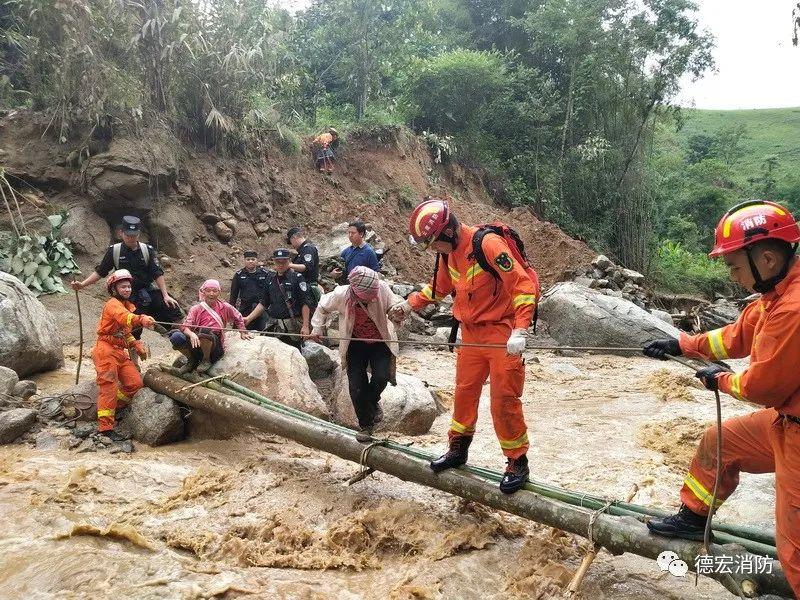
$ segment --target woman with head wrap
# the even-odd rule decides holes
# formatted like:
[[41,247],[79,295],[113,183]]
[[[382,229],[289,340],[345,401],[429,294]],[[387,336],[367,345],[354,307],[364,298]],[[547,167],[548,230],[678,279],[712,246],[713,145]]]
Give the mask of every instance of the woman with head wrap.
[[188,358],[188,363],[179,370],[184,374],[196,369],[199,373],[207,371],[213,363],[219,360],[224,355],[224,329],[233,324],[239,329],[242,339],[251,339],[251,335],[247,332],[243,317],[232,305],[219,299],[221,288],[219,281],[210,279],[203,283],[199,291],[199,302],[190,309],[180,329],[170,332],[170,340],[174,349],[178,350]]
[[[322,296],[312,319],[311,340],[319,341],[324,332],[324,327],[328,313],[339,312],[339,338],[358,338],[363,341],[340,340],[339,347],[343,365],[347,372],[351,399],[361,430],[370,436],[375,425],[382,419],[382,411],[379,405],[380,395],[388,383],[393,381],[394,362],[399,350],[396,340],[394,327],[386,315],[392,306],[402,301],[380,277],[378,273],[368,267],[358,266],[349,273],[347,285],[337,287],[333,291]],[[371,372],[371,378],[367,373],[368,367]]]

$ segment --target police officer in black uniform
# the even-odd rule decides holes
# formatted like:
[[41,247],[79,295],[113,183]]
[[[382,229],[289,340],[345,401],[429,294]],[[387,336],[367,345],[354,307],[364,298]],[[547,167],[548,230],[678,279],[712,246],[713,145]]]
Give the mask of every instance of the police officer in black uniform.
[[270,272],[258,265],[258,257],[257,252],[249,250],[244,252],[244,267],[235,273],[231,282],[229,303],[238,309],[243,316],[248,330],[263,331],[267,321],[267,314],[262,314],[256,318],[251,317],[253,311],[262,298],[267,285]]
[[[290,269],[290,252],[286,249],[276,249],[273,254],[273,264],[276,271],[269,276],[266,289],[261,300],[251,314],[258,318],[265,310],[269,318],[266,329],[281,333],[286,333],[308,335],[310,331],[310,318],[312,302],[307,283],[302,275]],[[303,340],[299,337],[277,337],[289,345],[300,348]]]
[[[131,301],[136,307],[136,313],[150,315],[159,322],[180,323],[183,316],[177,301],[169,295],[164,276],[164,271],[159,263],[156,251],[152,245],[140,242],[141,220],[134,216],[124,216],[120,227],[122,241],[109,246],[100,263],[84,281],[70,283],[73,289],[80,290],[104,278],[112,271],[119,269],[127,269],[133,276]],[[134,337],[141,337],[141,328],[134,330]]]
[[314,303],[314,308],[319,301],[323,293],[322,289],[319,285],[319,257],[318,250],[311,242],[306,239],[304,233],[300,227],[294,226],[289,229],[286,236],[287,242],[296,250],[297,254],[291,262],[290,267],[303,275],[308,285],[311,297]]

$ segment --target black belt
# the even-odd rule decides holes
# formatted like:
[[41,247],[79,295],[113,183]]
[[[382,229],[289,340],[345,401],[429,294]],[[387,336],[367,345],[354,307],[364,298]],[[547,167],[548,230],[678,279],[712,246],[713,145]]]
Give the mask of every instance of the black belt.
[[800,425],[800,417],[779,413],[780,416],[796,424]]

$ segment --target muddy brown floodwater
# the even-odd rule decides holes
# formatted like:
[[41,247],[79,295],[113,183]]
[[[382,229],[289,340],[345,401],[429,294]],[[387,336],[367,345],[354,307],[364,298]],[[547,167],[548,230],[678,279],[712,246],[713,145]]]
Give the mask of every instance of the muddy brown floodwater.
[[[65,450],[38,450],[22,445],[0,446],[0,599],[75,598],[154,599],[245,598],[325,599],[559,598],[585,551],[582,539],[378,473],[350,487],[345,482],[358,469],[354,464],[273,436],[249,432],[228,440],[196,439],[159,449],[138,445],[135,454],[79,454]],[[623,498],[634,483],[639,485],[636,503],[676,508],[683,467],[704,424],[714,420],[713,395],[694,386],[683,367],[644,359],[603,356],[566,357],[529,353],[524,406],[533,445],[529,455],[533,477],[570,489]],[[681,579],[660,571],[655,562],[627,554],[614,557],[602,551],[590,570],[579,597],[622,600],[734,598],[717,583],[701,578],[697,588],[691,575]],[[719,512],[720,519],[772,527],[773,476],[743,476],[740,488]],[[454,367],[451,353],[414,350],[400,359],[398,368],[424,378],[446,404],[452,396]],[[486,386],[470,462],[499,470],[504,462],[491,427]],[[443,447],[450,415],[440,415],[429,434],[414,439],[416,445],[434,450]],[[75,370],[72,362],[62,371],[38,378],[47,392],[68,386]],[[753,409],[725,396],[722,409],[727,417]]]

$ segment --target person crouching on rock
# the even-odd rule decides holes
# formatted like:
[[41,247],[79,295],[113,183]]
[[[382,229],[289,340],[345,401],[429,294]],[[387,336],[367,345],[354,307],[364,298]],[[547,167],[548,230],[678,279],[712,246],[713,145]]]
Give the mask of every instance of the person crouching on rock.
[[183,374],[194,371],[205,372],[224,355],[224,330],[233,323],[239,331],[242,339],[251,339],[252,335],[247,330],[241,313],[230,304],[219,299],[221,288],[219,281],[210,279],[203,283],[199,291],[199,303],[192,306],[179,330],[175,330],[170,333],[170,340],[174,349],[179,351],[188,358],[188,363],[178,370]]
[[[403,300],[393,294],[389,285],[373,270],[364,266],[357,266],[348,275],[349,285],[339,286],[329,293],[323,295],[313,316],[310,339],[319,342],[323,333],[328,314],[332,312],[339,312],[339,348],[343,365],[347,372],[350,396],[364,440],[371,436],[373,428],[382,420],[383,414],[379,403],[381,394],[389,382],[394,383],[394,367],[399,348],[396,339],[394,326],[386,316],[391,307]],[[365,341],[348,341],[352,337]],[[371,371],[371,379],[367,374],[368,366]]]
[[107,278],[106,285],[111,298],[105,303],[97,329],[97,341],[91,353],[96,372],[96,379],[99,389],[97,405],[98,427],[99,433],[116,442],[123,441],[127,437],[114,430],[116,410],[121,405],[126,405],[130,400],[143,386],[141,375],[136,365],[131,358],[128,349],[133,349],[140,358],[147,359],[147,349],[141,341],[134,338],[133,329],[142,327],[152,329],[155,324],[154,318],[148,315],[133,314],[137,307],[129,300],[132,293],[132,275],[127,269],[113,271]]

